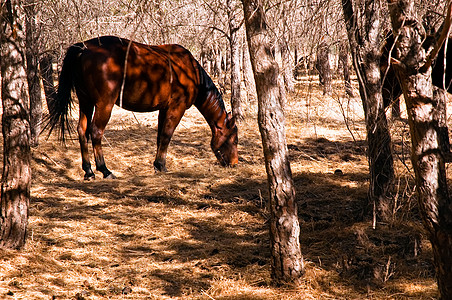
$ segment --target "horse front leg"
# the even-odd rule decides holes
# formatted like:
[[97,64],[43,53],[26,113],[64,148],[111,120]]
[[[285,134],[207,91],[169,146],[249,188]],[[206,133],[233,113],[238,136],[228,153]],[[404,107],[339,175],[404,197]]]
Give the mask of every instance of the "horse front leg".
[[91,163],[90,163],[88,147],[89,131],[87,130],[89,126],[89,121],[92,115],[92,111],[85,113],[80,108],[80,116],[78,125],[77,129],[79,137],[79,141],[80,145],[82,161],[82,168],[85,172],[84,179],[87,180],[95,179],[95,175],[91,168]]
[[166,157],[168,146],[170,142],[171,138],[185,111],[185,108],[182,109],[160,110],[159,114],[158,123],[157,148],[156,158],[153,164],[156,171],[161,172],[167,172],[166,163]]
[[107,123],[110,117],[112,107],[108,107],[103,109],[96,109],[93,119],[91,127],[91,137],[96,166],[96,170],[102,172],[104,178],[115,179],[116,177],[106,166],[104,158],[103,153],[101,142],[105,129]]

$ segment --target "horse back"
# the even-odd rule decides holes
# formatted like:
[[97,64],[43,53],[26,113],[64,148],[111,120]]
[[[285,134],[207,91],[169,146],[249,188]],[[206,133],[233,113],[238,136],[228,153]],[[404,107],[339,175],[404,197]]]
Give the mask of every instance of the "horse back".
[[111,36],[96,38],[80,43],[84,49],[80,57],[81,86],[84,91],[79,95],[86,95],[89,100],[98,102],[102,101],[107,105],[117,104],[128,110],[143,112],[180,107],[186,109],[193,104],[197,96],[199,84],[199,70],[197,62],[189,51],[182,46],[174,44],[154,46],[147,45]]

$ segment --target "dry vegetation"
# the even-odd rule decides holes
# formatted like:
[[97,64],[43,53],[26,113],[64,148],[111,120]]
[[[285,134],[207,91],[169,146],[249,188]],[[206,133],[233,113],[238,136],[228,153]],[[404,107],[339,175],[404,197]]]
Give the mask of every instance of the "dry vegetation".
[[[396,150],[399,193],[395,200],[394,221],[390,224],[378,224],[377,229],[372,229],[371,219],[365,205],[368,183],[368,170],[365,152],[365,132],[360,100],[322,96],[315,81],[302,81],[297,84],[297,92],[288,98],[286,128],[301,223],[301,246],[308,267],[303,282],[297,286],[275,287],[270,284],[269,241],[266,221],[268,217],[265,202],[267,192],[265,171],[256,117],[256,106],[250,105],[246,119],[240,127],[240,165],[236,168],[220,168],[209,148],[210,130],[198,111],[192,107],[186,114],[173,137],[168,156],[168,174],[155,174],[151,165],[155,152],[157,113],[135,114],[116,108],[107,129],[104,145],[107,166],[118,176],[117,180],[103,180],[98,172],[96,181],[84,182],[78,143],[70,141],[65,148],[52,136],[33,151],[33,182],[27,245],[22,251],[1,250],[0,279],[0,298],[5,299],[330,299],[431,299],[437,296],[430,249],[418,218],[408,159],[407,125],[402,122],[393,123]],[[343,91],[339,84],[336,91]]]

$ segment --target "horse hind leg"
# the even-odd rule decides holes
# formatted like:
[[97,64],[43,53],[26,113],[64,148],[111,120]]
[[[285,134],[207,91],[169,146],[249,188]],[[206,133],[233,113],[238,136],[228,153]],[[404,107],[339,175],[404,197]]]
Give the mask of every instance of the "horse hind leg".
[[87,180],[95,179],[95,175],[91,168],[91,163],[90,163],[88,146],[89,134],[90,121],[93,113],[93,108],[85,109],[84,110],[81,106],[80,110],[80,114],[79,121],[77,129],[78,133],[81,152],[82,162],[82,168],[85,172],[84,179]]
[[104,178],[108,178],[112,179],[116,178],[112,172],[107,168],[105,162],[101,143],[105,128],[110,118],[111,113],[112,109],[112,105],[108,105],[105,107],[97,107],[91,124],[91,136],[96,166],[97,171],[102,172]]

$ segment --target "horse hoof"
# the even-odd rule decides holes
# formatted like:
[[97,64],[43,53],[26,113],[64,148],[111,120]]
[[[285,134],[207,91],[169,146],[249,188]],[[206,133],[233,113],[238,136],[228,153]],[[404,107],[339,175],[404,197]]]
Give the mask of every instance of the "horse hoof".
[[103,177],[106,179],[116,179],[117,177],[112,173],[111,173],[106,176]]
[[157,172],[155,173],[160,172],[167,172],[167,168],[166,168],[165,164],[163,164],[159,162],[155,161],[153,164],[154,166],[154,170]]
[[91,174],[85,174],[84,179],[86,181],[90,181],[95,179],[95,174],[93,173]]
[[160,173],[161,172],[165,173],[169,171],[167,169],[166,167],[162,167],[158,168],[154,166],[154,169],[156,173]]

